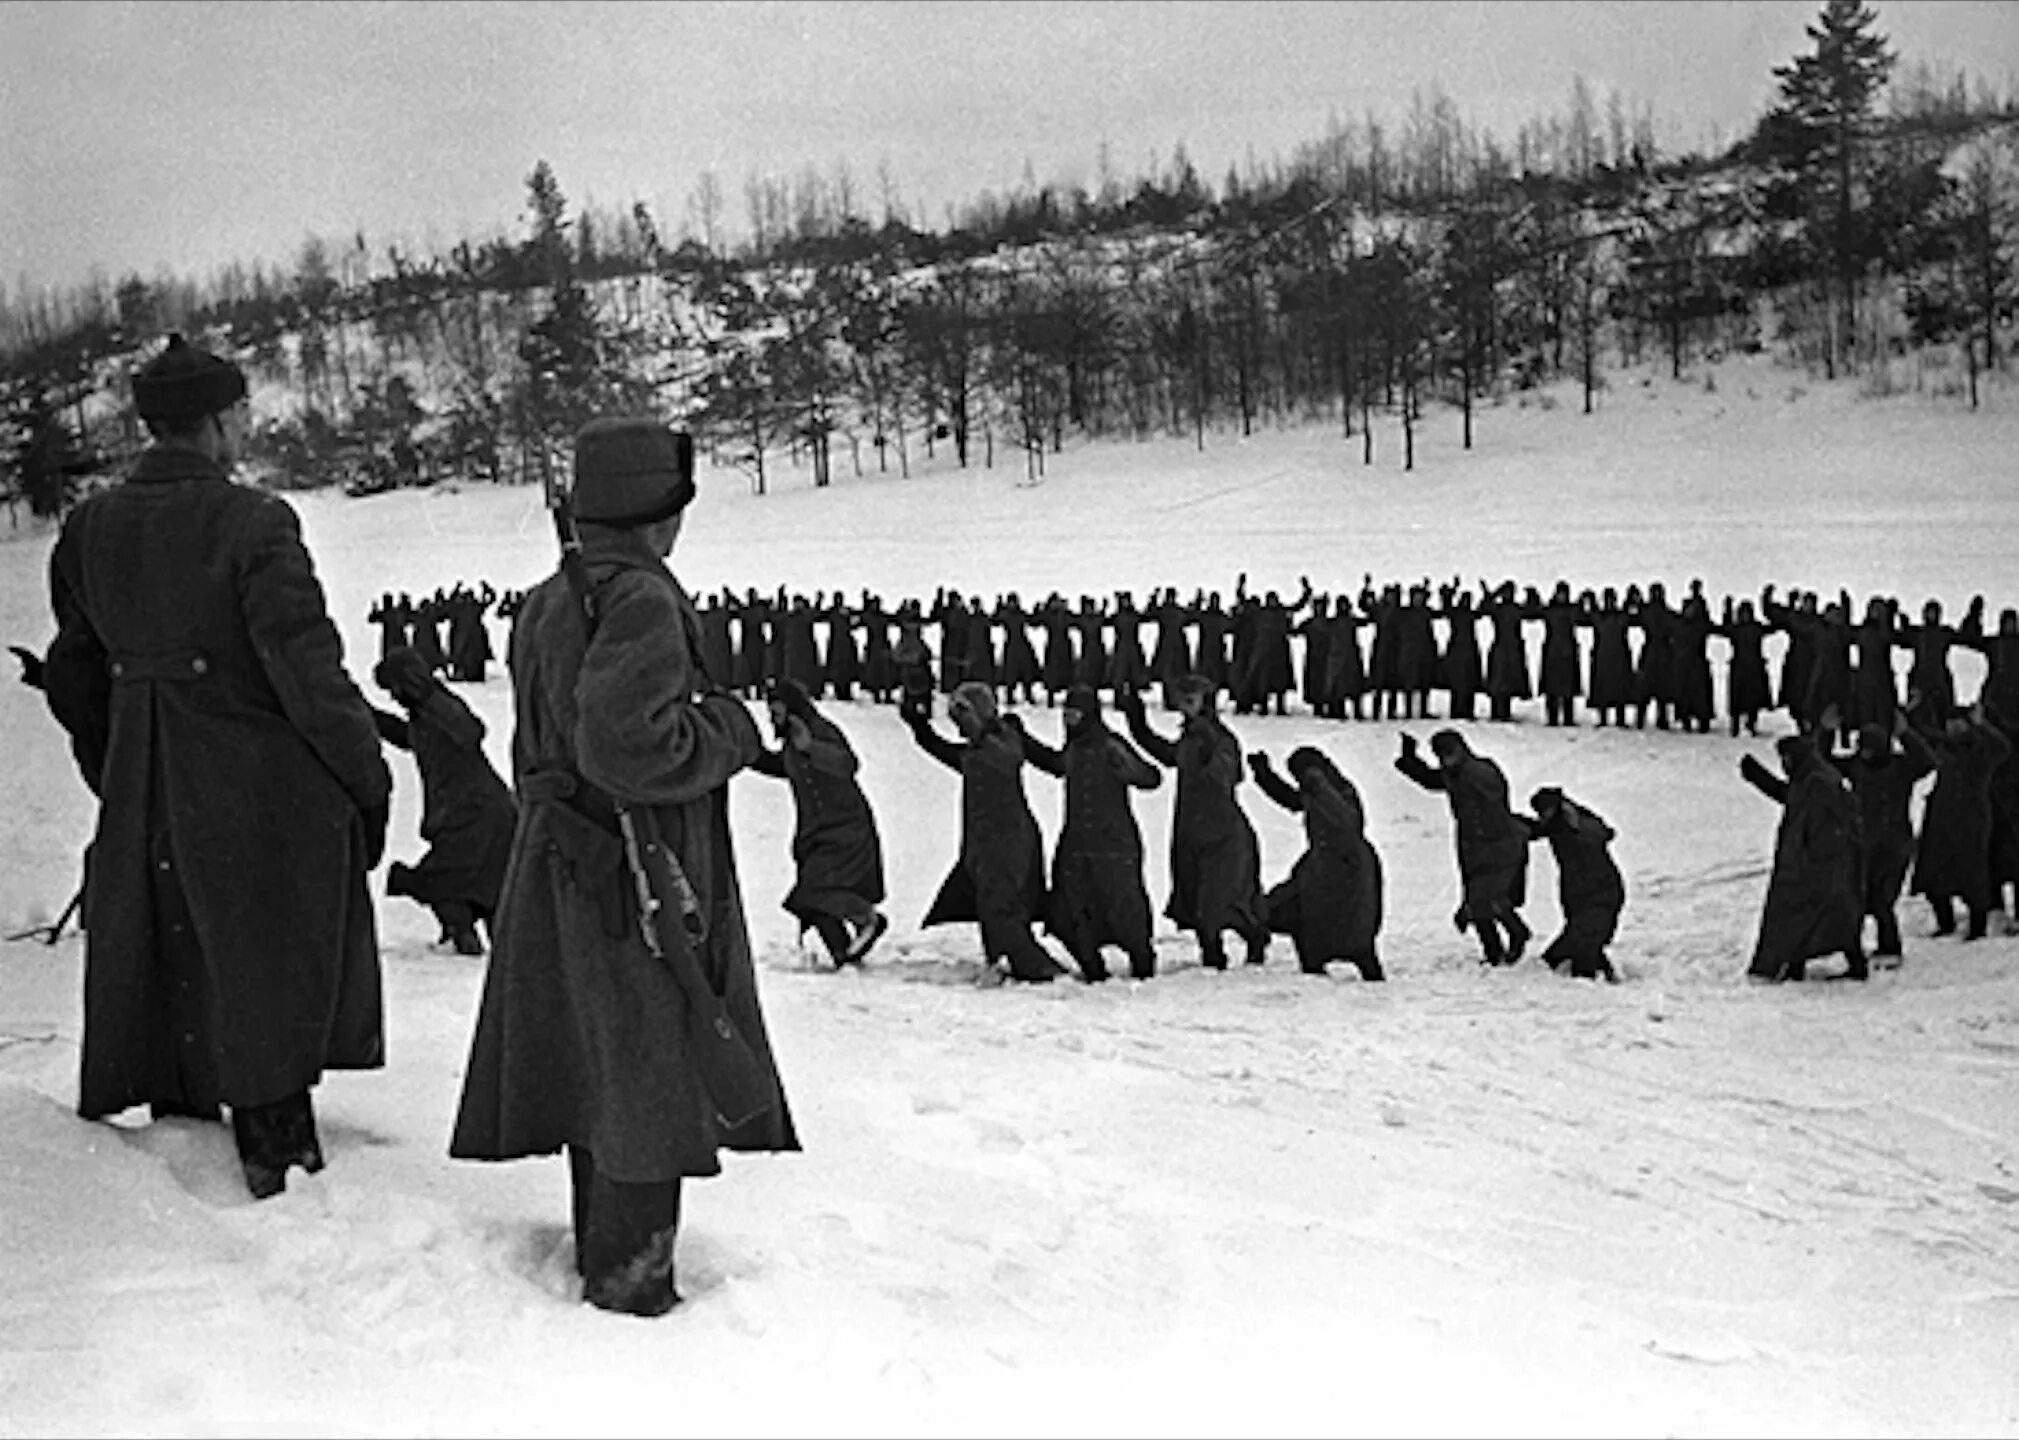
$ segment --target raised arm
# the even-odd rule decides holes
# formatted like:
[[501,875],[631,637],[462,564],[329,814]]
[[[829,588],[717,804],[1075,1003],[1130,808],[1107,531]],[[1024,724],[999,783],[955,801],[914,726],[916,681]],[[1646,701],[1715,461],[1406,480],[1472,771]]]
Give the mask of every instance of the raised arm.
[[1256,750],[1248,754],[1247,761],[1251,775],[1265,795],[1280,806],[1293,813],[1301,813],[1305,807],[1302,792],[1274,769],[1266,753]]
[[959,772],[962,768],[962,763],[967,747],[964,743],[948,741],[937,733],[929,717],[914,713],[907,718],[914,739],[927,754],[949,768]]
[[1415,738],[1405,733],[1401,739],[1401,750],[1394,764],[1400,772],[1426,790],[1442,792],[1448,788],[1444,773],[1441,768],[1430,765],[1421,758]]
[[1751,755],[1742,757],[1739,767],[1741,776],[1768,798],[1779,804],[1785,804],[1790,784],[1783,778],[1775,775]]

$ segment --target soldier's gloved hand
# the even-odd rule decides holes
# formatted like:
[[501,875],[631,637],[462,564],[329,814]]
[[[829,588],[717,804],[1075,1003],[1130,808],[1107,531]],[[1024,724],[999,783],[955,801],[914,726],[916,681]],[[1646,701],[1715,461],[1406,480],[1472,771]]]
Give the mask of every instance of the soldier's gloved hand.
[[365,831],[365,868],[369,871],[377,868],[383,858],[389,822],[389,801],[361,808],[360,815]]
[[1269,768],[1270,762],[1265,752],[1255,751],[1247,754],[1246,758],[1250,771],[1259,779]]

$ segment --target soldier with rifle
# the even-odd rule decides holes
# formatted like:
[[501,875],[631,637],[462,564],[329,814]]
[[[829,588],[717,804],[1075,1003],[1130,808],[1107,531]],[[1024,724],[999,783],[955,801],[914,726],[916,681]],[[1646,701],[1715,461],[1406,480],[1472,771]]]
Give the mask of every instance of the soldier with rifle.
[[548,482],[564,557],[559,571],[526,594],[508,656],[517,716],[511,756],[520,811],[450,1153],[457,1158],[497,1161],[567,1151],[576,1260],[589,1304],[622,1314],[661,1315],[678,1302],[673,1259],[683,1178],[720,1173],[719,1151],[796,1151],[799,1143],[765,1033],[729,826],[728,782],[765,748],[747,707],[703,667],[695,606],[666,565],[694,490],[691,440],[646,417],[594,420],[576,435],[572,496]]

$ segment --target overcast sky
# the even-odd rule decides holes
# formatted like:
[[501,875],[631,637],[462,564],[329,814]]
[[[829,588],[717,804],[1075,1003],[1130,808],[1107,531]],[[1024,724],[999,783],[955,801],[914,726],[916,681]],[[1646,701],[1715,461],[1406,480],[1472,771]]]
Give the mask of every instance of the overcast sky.
[[[885,162],[914,218],[942,225],[948,202],[1015,185],[1023,174],[1091,183],[1103,141],[1125,176],[1185,145],[1210,183],[1250,152],[1267,160],[1323,133],[1329,115],[1402,117],[1415,88],[1441,83],[1469,118],[1509,141],[1523,118],[1562,110],[1574,74],[1652,106],[1665,143],[1690,147],[1746,129],[1772,96],[1771,67],[1801,50],[1819,0],[1328,3],[1031,0],[786,3],[449,3],[0,0],[0,282],[8,293],[130,273],[206,276],[231,259],[290,265],[308,234],[430,249],[519,227],[526,174],[545,157],[574,206],[647,204],[671,234],[699,173],[714,168],[740,228],[744,177],[846,163],[867,200]],[[2011,0],[1878,0],[1881,27],[1904,57],[1962,65],[2004,89],[2019,75],[2019,4]]]

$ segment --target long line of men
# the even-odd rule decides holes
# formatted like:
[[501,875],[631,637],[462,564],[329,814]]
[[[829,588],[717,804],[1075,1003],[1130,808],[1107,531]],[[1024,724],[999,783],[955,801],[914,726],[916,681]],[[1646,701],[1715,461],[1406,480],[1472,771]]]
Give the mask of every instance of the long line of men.
[[[2019,611],[2006,607],[1989,633],[1981,594],[1954,624],[1934,598],[1909,622],[1897,598],[1872,595],[1859,615],[1847,591],[1828,601],[1808,590],[1711,603],[1696,580],[1673,605],[1662,582],[1576,593],[1560,580],[1547,598],[1512,582],[1376,584],[1368,575],[1356,595],[1316,593],[1307,577],[1295,599],[1248,592],[1243,574],[1227,606],[1217,591],[1154,590],[1140,608],[1129,590],[1070,602],[1058,592],[1027,608],[1013,591],[990,601],[942,587],[927,605],[912,597],[891,606],[868,589],[853,604],[841,592],[709,593],[697,605],[704,661],[732,692],[756,700],[778,679],[791,679],[813,697],[909,704],[975,680],[1003,700],[1053,704],[1076,684],[1111,694],[1161,688],[1192,672],[1210,679],[1238,713],[1288,713],[1293,699],[1323,718],[1425,719],[1441,711],[1453,719],[1511,720],[1515,704],[1541,698],[1546,724],[1576,725],[1580,704],[1599,724],[1708,732],[1721,694],[1730,734],[1756,733],[1761,714],[1782,709],[1804,729],[1833,707],[1847,738],[1868,717],[1884,722],[1904,702],[1918,721],[1940,726],[1956,708],[1952,652],[1974,650],[1988,663],[1985,694],[2004,714],[2019,714]],[[380,657],[409,644],[436,673],[479,682],[495,653],[483,620],[488,610],[509,622],[517,593],[459,584],[419,601],[386,593],[369,613],[380,632]],[[1773,636],[1785,637],[1776,680],[1767,653]],[[1714,671],[1711,641],[1723,644],[1721,688]],[[1900,651],[1910,657],[1903,697],[1895,657]],[[1531,626],[1541,628],[1539,663],[1531,666]]]
[[[1988,661],[1987,695],[2008,714],[2019,713],[2019,611],[2004,609],[1995,632],[1986,633],[1981,595],[1953,625],[1933,598],[1910,623],[1893,597],[1872,596],[1859,616],[1847,592],[1829,601],[1807,590],[1711,603],[1697,581],[1672,605],[1662,582],[1578,593],[1559,581],[1548,597],[1513,583],[1377,585],[1367,576],[1357,596],[1316,594],[1308,578],[1295,598],[1249,593],[1243,575],[1228,606],[1217,591],[1154,590],[1140,607],[1128,590],[1072,603],[1056,592],[1027,608],[1013,592],[988,601],[943,587],[928,604],[910,597],[891,607],[878,595],[715,593],[698,602],[704,660],[737,693],[754,699],[778,679],[792,679],[814,697],[910,703],[974,680],[1003,700],[1053,704],[1076,684],[1115,696],[1156,687],[1165,693],[1182,674],[1201,673],[1227,697],[1235,714],[1288,713],[1293,698],[1314,715],[1344,719],[1478,718],[1511,720],[1515,704],[1541,697],[1547,724],[1576,725],[1580,703],[1599,723],[1708,732],[1717,713],[1711,640],[1724,643],[1722,695],[1731,734],[1756,733],[1760,715],[1780,708],[1806,728],[1832,706],[1848,732],[1906,702],[1920,721],[1940,725],[1956,707],[1952,651],[1974,649]],[[1786,636],[1777,682],[1769,669],[1768,641]],[[1911,657],[1903,696],[1894,659],[1899,650]],[[1539,664],[1530,666],[1531,626],[1542,630]]]

